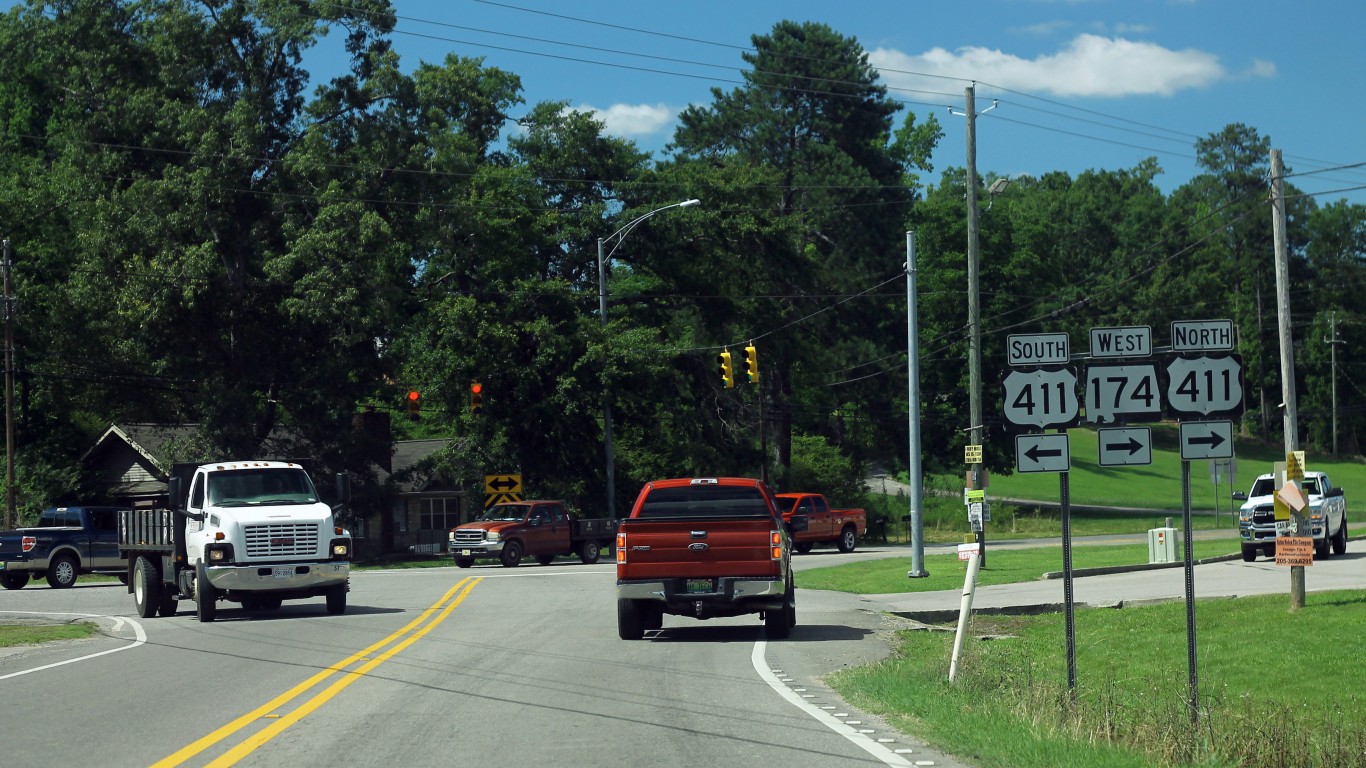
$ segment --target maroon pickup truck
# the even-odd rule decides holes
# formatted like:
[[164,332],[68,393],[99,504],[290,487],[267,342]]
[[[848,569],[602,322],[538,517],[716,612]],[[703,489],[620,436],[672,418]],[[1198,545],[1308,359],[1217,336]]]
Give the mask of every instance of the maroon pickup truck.
[[640,640],[646,630],[660,630],[665,614],[702,620],[758,613],[762,618],[767,638],[787,638],[796,622],[794,585],[791,568],[791,537],[768,488],[759,480],[743,478],[688,478],[647,482],[636,500],[630,517],[620,521],[616,539],[618,628],[621,639]]
[[475,520],[452,529],[448,534],[449,550],[457,566],[463,568],[471,567],[476,558],[497,558],[504,567],[516,567],[525,556],[532,556],[543,565],[548,565],[559,555],[577,555],[583,563],[590,564],[598,561],[601,550],[611,546],[615,522],[607,518],[581,519],[568,512],[562,501],[527,500],[493,505]]
[[785,520],[791,521],[794,516],[805,516],[807,520],[806,529],[794,535],[794,547],[798,553],[806,554],[818,543],[835,543],[839,551],[846,553],[854,551],[858,541],[866,532],[867,517],[864,509],[832,509],[823,494],[805,493],[783,493],[776,496],[777,502]]

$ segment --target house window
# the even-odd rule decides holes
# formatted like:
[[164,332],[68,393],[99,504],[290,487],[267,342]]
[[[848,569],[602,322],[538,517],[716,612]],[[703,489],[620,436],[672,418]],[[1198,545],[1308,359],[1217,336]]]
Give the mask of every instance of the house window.
[[459,500],[455,498],[425,498],[420,501],[421,530],[447,530],[460,524],[459,515]]

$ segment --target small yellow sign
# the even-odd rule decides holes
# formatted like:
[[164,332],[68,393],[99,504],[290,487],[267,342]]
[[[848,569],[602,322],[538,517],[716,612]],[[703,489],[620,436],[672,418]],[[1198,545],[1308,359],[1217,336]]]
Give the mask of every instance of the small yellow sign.
[[522,478],[520,474],[498,474],[485,476],[485,494],[503,494],[520,495],[522,491]]
[[1305,451],[1294,451],[1286,453],[1286,474],[1287,480],[1303,480],[1305,468]]
[[980,502],[985,500],[986,490],[965,490],[965,503]]
[[983,445],[965,445],[965,456],[964,461],[968,464],[979,464],[983,462]]
[[1313,564],[1313,539],[1308,537],[1291,537],[1279,536],[1276,541],[1275,564],[1293,566],[1309,566]]

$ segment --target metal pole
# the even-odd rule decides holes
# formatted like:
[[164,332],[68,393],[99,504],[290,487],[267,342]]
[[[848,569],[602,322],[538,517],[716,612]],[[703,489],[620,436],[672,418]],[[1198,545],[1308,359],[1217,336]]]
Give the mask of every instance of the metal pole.
[[912,566],[907,575],[911,578],[921,578],[930,576],[924,565],[922,473],[920,422],[920,401],[918,347],[918,325],[916,289],[916,261],[914,232],[906,232],[908,380],[909,454],[910,512],[910,537],[912,545]]
[[1189,707],[1192,724],[1198,724],[1199,715],[1196,626],[1195,621],[1195,606],[1190,485],[1190,461],[1182,460],[1182,485],[1183,507],[1185,588],[1188,645]]
[[1070,511],[1070,491],[1069,472],[1065,471],[1059,474],[1063,553],[1065,626],[1065,641],[1067,669],[1067,683],[1071,704],[1075,706],[1077,698],[1075,627],[1074,622],[1074,600]]
[[4,355],[5,377],[5,417],[6,439],[6,493],[5,530],[17,528],[17,512],[15,482],[15,461],[14,390],[13,299],[11,293],[11,278],[12,262],[10,241],[6,238],[3,242],[3,284],[5,351]]
[[[967,150],[967,239],[968,305],[970,336],[969,363],[970,393],[970,440],[972,445],[982,445],[982,409],[981,334],[979,290],[979,244],[975,125],[975,88],[970,86],[965,89],[965,107]],[[982,567],[986,568],[986,527],[984,522],[977,536]],[[982,464],[977,463],[970,466],[975,480],[980,480]]]
[[[606,515],[610,518],[617,518],[614,497],[614,454],[612,434],[612,404],[610,388],[604,382],[603,391],[603,419],[605,462],[606,500]],[[599,303],[600,325],[605,329],[607,325],[606,308],[606,261],[604,257],[604,239],[600,237],[597,241],[597,258],[599,289]],[[606,338],[604,333],[604,344]]]

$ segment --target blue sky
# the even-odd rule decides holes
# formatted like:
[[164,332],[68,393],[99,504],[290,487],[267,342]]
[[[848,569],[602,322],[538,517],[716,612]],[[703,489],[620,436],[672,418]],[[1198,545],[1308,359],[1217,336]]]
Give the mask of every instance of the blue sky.
[[[927,181],[935,183],[944,168],[965,165],[965,121],[948,110],[963,108],[964,87],[976,80],[978,172],[1008,175],[1129,168],[1151,155],[1165,169],[1157,183],[1168,192],[1196,174],[1193,141],[1239,121],[1255,128],[1283,153],[1297,186],[1325,203],[1341,199],[1365,202],[1366,167],[1327,170],[1366,161],[1366,109],[1357,87],[1366,68],[1366,3],[1355,0],[1292,3],[1246,0],[983,0],[964,2],[893,0],[691,0],[682,3],[647,0],[394,0],[399,22],[393,41],[408,70],[421,61],[438,62],[452,52],[519,74],[527,101],[559,100],[597,112],[610,131],[656,153],[670,139],[678,112],[689,104],[710,104],[710,88],[732,89],[740,83],[741,52],[781,19],[821,22],[862,43],[896,99],[922,118],[934,112],[946,131]],[[329,76],[331,40],[308,58],[315,79]]]

